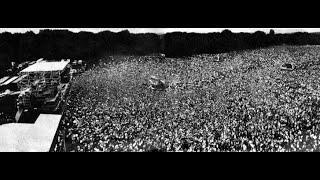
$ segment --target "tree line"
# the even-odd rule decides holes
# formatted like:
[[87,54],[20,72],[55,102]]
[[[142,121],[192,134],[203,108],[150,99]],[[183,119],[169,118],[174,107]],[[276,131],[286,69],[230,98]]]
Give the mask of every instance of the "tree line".
[[320,34],[316,33],[312,33],[300,32],[288,34],[275,34],[274,30],[272,30],[267,34],[261,31],[257,31],[254,33],[233,33],[229,30],[225,30],[220,33],[210,33],[206,34],[192,33],[184,33],[178,32],[166,34],[164,38],[164,51],[167,55],[176,57],[183,56],[188,56],[196,54],[215,53],[222,53],[232,51],[240,50],[253,49],[286,44],[287,45],[316,45],[320,44]]
[[268,33],[260,31],[253,33],[234,33],[229,30],[225,30],[220,33],[206,33],[208,34],[175,32],[160,35],[151,33],[141,34],[133,34],[126,30],[119,32],[104,31],[99,33],[85,32],[76,33],[66,30],[42,30],[36,34],[32,32],[20,33],[13,33],[5,32],[0,34],[0,68],[1,72],[11,66],[11,62],[20,63],[26,61],[35,60],[40,58],[53,59],[81,59],[93,62],[100,58],[112,55],[146,55],[156,53],[163,53],[170,57],[179,57],[205,53],[219,53],[237,50],[251,49],[284,44],[293,45],[313,45],[320,44],[320,34],[316,33],[305,33],[301,32],[289,34],[277,34],[272,30]]

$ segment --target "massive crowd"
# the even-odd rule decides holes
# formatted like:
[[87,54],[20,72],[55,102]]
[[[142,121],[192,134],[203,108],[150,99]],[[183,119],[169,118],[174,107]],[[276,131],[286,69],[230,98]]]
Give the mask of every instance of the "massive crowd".
[[[165,62],[146,61],[144,57],[112,57],[118,59],[107,63],[101,61],[100,64],[76,77],[73,82],[64,117],[67,147],[67,151],[318,151],[320,140],[319,132],[320,111],[319,70],[320,46],[304,46],[300,47],[284,46],[270,48],[215,55],[196,56],[185,59],[174,59],[166,58]],[[156,76],[168,83],[170,87],[165,91],[155,91],[146,86],[149,76]],[[280,70],[280,66],[284,63],[294,63],[295,70],[291,71]]]

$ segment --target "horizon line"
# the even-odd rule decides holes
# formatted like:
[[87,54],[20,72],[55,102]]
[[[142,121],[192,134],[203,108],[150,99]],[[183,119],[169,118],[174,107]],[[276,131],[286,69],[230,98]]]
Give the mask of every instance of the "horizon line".
[[212,33],[220,33],[225,30],[229,30],[233,33],[254,33],[260,31],[267,33],[272,29],[274,30],[276,34],[289,34],[302,32],[303,33],[320,33],[320,28],[0,28],[0,33],[7,32],[13,34],[20,33],[22,34],[28,32],[32,32],[38,34],[42,30],[67,30],[74,33],[85,32],[90,32],[96,34],[101,32],[108,31],[116,33],[127,30],[133,34],[142,34],[151,33],[161,35],[174,32],[191,33],[205,34]]

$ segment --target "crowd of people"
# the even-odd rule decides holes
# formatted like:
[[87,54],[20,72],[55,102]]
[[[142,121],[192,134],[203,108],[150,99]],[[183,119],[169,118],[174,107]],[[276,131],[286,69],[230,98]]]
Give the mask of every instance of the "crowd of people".
[[14,122],[14,118],[11,114],[4,112],[0,112],[0,125]]
[[[116,57],[107,63],[102,61],[98,65],[78,76],[73,81],[63,120],[66,132],[67,151],[201,151],[319,151],[320,138],[319,134],[320,108],[319,70],[320,46],[281,46],[262,49],[213,55],[197,56],[183,59],[175,58],[166,58],[166,62],[159,62],[147,60],[143,57],[123,56]],[[156,76],[170,85],[165,91],[155,91],[146,86],[149,76]],[[280,68],[283,63],[293,63],[295,68],[293,71],[285,71]]]

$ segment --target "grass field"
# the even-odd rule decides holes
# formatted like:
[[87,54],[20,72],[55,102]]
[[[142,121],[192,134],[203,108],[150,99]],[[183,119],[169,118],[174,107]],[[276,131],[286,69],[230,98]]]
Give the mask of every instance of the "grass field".
[[[217,55],[198,56],[182,59],[173,59],[167,58],[165,62],[145,61],[143,57],[115,57],[116,63],[101,64],[77,77],[73,82],[65,116],[66,126],[68,130],[67,139],[70,144],[67,151],[319,151],[319,141],[320,93],[319,89],[320,73],[320,46],[280,46],[265,49],[219,54],[220,59],[217,63]],[[165,91],[153,91],[145,85],[151,75],[157,76],[169,83],[170,87]],[[293,63],[296,69],[292,71],[284,71],[279,68],[284,63]]]

